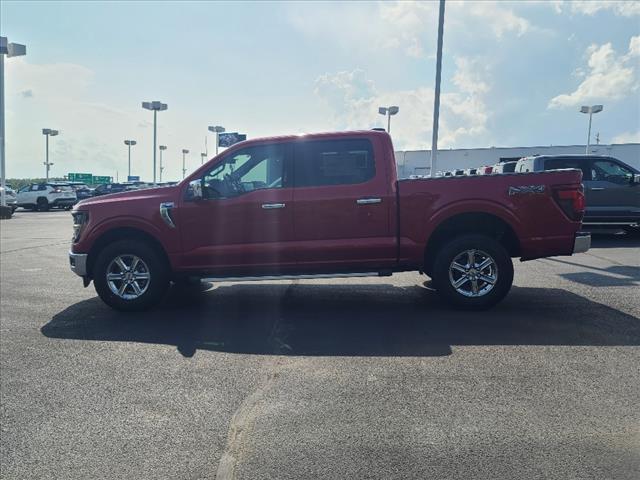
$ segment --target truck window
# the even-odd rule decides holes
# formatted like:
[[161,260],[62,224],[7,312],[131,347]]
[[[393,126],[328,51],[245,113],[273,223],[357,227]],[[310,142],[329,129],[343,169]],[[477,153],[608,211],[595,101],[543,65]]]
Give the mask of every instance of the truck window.
[[629,169],[616,162],[609,160],[594,160],[592,168],[592,178],[596,181],[606,181],[618,184],[629,184],[633,176],[633,172]]
[[583,174],[583,181],[591,179],[591,174],[590,170],[588,166],[590,162],[586,159],[558,158],[549,158],[544,160],[544,170],[569,169],[577,169],[582,170]]
[[294,166],[294,183],[295,187],[355,184],[363,183],[375,177],[375,164],[372,145],[368,139],[354,139],[352,140],[331,140],[306,142],[298,144]]
[[244,149],[234,152],[220,162],[208,173],[204,177],[205,197],[210,198],[229,198],[244,194],[254,190],[279,188],[283,188],[285,158],[288,145],[283,144],[263,145]]

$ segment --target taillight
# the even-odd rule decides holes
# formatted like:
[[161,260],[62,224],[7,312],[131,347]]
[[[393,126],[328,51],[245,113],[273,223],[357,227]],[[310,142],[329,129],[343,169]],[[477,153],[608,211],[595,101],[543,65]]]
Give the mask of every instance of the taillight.
[[582,190],[582,186],[578,187],[570,188],[559,188],[554,191],[554,197],[556,201],[568,218],[574,221],[581,221],[584,215],[585,209],[585,198]]

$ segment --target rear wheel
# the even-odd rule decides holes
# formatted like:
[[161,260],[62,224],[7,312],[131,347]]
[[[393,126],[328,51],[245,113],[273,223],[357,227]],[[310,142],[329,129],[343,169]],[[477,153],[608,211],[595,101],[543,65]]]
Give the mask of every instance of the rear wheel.
[[114,309],[125,311],[135,311],[148,309],[159,303],[166,291],[169,284],[169,270],[167,264],[154,248],[147,244],[139,241],[121,240],[109,245],[100,252],[96,260],[93,274],[95,289],[102,300]]
[[457,237],[442,247],[435,260],[432,277],[437,290],[450,303],[460,308],[480,310],[492,307],[504,298],[511,288],[513,277],[513,265],[509,254],[499,242],[492,238],[484,235],[471,234]]
[[44,212],[49,210],[49,203],[47,199],[43,197],[41,197],[37,199],[37,204],[36,209],[39,211]]

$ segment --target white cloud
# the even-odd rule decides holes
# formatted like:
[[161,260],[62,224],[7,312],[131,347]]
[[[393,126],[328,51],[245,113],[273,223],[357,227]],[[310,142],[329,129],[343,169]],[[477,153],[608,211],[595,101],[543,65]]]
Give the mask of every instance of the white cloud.
[[565,6],[568,6],[568,10],[573,14],[580,14],[593,16],[602,11],[609,11],[618,16],[630,17],[640,15],[640,4],[637,0],[625,1],[603,0],[577,0],[568,2],[554,2],[554,7],[559,14],[565,11]]
[[640,130],[634,132],[624,132],[616,136],[612,139],[612,143],[616,144],[627,143],[640,143]]
[[588,58],[588,72],[584,75],[584,79],[573,93],[559,95],[551,99],[549,103],[549,108],[559,108],[570,107],[594,101],[617,100],[627,97],[636,93],[640,87],[640,83],[638,79],[638,62],[635,57],[640,56],[640,36],[631,37],[628,53],[623,55],[617,54],[610,42],[600,46],[593,44],[585,51]]
[[[346,50],[363,49],[368,51],[375,50],[400,50],[407,56],[423,58],[434,55],[438,20],[438,2],[426,2],[397,1],[372,4],[355,2],[333,3],[329,9],[326,4],[302,3],[294,4],[290,7],[289,22],[304,35],[336,43]],[[510,34],[521,36],[531,31],[543,31],[534,26],[526,19],[515,12],[507,3],[494,1],[472,2],[459,1],[447,3],[446,9],[445,31],[447,36],[472,33],[477,37],[489,37],[500,40]]]
[[[386,126],[385,119],[377,113],[378,106],[397,105],[401,108],[399,114],[393,117],[391,129],[396,149],[417,149],[429,147],[431,139],[434,90],[429,87],[419,87],[413,90],[379,91],[362,70],[321,75],[317,80],[315,94],[329,106],[334,115],[331,125],[333,129],[367,129],[377,126]],[[490,114],[485,98],[490,86],[486,80],[488,69],[483,63],[475,59],[462,57],[456,59],[456,71],[453,82],[458,91],[442,93],[439,135],[439,146],[446,147],[471,145],[479,142],[486,143],[487,125]]]

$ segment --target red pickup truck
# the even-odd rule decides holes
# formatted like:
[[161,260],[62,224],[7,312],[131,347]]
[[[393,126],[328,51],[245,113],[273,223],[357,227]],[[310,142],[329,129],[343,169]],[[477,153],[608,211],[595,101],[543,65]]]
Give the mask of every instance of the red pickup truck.
[[98,295],[111,307],[122,310],[146,309],[160,302],[171,282],[186,283],[195,279],[221,280],[361,276],[388,276],[395,272],[418,271],[431,277],[438,292],[456,306],[478,310],[497,304],[509,291],[513,278],[512,256],[525,260],[587,251],[591,237],[580,232],[584,203],[580,170],[426,179],[398,180],[392,142],[387,132],[359,131],[257,139],[239,143],[218,155],[175,186],[125,192],[81,201],[73,210],[74,232],[69,258],[72,271],[83,277],[86,287],[93,279]]

